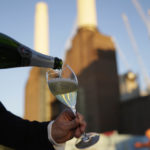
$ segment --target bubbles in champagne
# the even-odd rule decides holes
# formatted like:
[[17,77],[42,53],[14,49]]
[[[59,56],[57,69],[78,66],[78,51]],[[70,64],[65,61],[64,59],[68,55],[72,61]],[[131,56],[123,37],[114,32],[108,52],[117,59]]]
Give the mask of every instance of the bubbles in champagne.
[[66,79],[62,78],[64,79],[60,78],[55,78],[57,79],[52,79],[48,81],[48,84],[50,89],[53,94],[53,95],[57,96],[55,95],[59,95],[72,92],[77,90],[78,86],[76,82],[70,79]]
[[64,104],[71,108],[74,111],[76,103],[77,89],[78,86],[76,82],[72,80],[68,79],[56,78],[58,79],[53,79],[48,81],[48,84],[50,89],[54,96],[55,94],[56,98]]

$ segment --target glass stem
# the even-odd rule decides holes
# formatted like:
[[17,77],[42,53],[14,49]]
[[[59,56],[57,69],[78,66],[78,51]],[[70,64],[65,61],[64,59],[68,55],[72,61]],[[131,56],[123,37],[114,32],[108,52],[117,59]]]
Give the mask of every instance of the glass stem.
[[[85,141],[85,142],[89,140],[89,135],[88,137],[85,131],[83,134],[83,141]],[[77,116],[78,118],[77,114],[77,112],[76,108],[72,108],[72,110],[76,117]]]
[[71,108],[75,116],[76,116],[77,112],[76,108],[74,107],[75,108]]

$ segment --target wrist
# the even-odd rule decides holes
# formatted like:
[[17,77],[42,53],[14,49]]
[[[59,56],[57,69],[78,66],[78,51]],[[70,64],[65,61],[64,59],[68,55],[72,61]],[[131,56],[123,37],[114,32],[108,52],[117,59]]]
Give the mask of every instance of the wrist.
[[65,143],[57,143],[52,136],[52,126],[54,122],[54,120],[52,121],[48,124],[47,130],[48,128],[48,138],[51,143],[55,146],[61,147],[59,146],[65,146]]

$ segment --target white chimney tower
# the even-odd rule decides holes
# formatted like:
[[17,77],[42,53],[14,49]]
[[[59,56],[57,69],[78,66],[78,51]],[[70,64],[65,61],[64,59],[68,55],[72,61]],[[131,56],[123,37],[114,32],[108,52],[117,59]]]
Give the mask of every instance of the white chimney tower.
[[47,4],[43,2],[39,2],[38,4],[37,2],[36,8],[35,19],[35,23],[34,40],[34,49],[39,52],[47,55],[49,54],[49,31],[48,14],[48,9]]
[[96,8],[96,4],[95,0],[77,0],[77,6],[78,18],[77,16],[78,21],[77,19],[78,24],[78,28],[87,27],[93,28],[97,28],[97,23]]

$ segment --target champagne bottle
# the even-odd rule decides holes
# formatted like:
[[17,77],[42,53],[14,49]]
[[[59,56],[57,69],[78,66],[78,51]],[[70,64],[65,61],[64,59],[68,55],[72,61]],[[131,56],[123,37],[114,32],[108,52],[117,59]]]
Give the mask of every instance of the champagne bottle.
[[61,69],[62,65],[62,60],[56,57],[48,56],[35,51],[29,48],[15,40],[8,36],[2,33],[0,33],[0,69],[4,68],[21,67],[30,66],[47,67],[55,69]]

